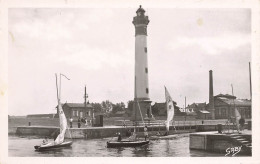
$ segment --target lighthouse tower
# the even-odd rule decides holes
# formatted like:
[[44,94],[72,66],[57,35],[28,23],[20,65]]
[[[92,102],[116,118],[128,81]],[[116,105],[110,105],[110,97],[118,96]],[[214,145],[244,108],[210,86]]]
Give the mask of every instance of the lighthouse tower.
[[151,102],[149,96],[148,74],[148,70],[147,51],[147,26],[149,22],[148,16],[145,16],[145,10],[140,6],[136,12],[136,16],[133,19],[133,23],[135,27],[135,92],[134,90],[135,94],[134,100],[135,98],[134,109],[132,117],[132,118],[136,120],[141,120],[141,114],[143,118],[148,119],[151,115]]

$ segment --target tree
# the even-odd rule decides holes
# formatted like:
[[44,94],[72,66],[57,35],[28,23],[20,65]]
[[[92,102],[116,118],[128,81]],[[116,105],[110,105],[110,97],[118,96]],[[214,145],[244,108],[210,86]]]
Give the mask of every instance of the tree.
[[95,112],[101,112],[102,111],[102,107],[100,103],[91,103],[91,104],[93,107]]
[[124,111],[125,109],[125,105],[122,101],[121,103],[112,104],[112,113],[116,113],[118,111]]
[[104,101],[103,100],[101,104],[102,108],[102,111],[106,113],[108,113],[112,111],[112,102],[111,102],[108,100]]
[[132,112],[134,107],[134,102],[135,101],[131,100],[129,101],[128,102],[128,110]]

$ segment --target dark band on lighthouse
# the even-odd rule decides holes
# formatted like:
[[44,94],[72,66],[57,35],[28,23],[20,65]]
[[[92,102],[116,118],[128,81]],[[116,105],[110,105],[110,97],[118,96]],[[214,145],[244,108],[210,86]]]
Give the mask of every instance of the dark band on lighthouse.
[[139,8],[136,12],[137,16],[136,15],[133,19],[133,23],[135,26],[135,36],[138,35],[147,35],[147,26],[149,22],[148,16],[145,16],[145,11],[141,6],[141,4]]

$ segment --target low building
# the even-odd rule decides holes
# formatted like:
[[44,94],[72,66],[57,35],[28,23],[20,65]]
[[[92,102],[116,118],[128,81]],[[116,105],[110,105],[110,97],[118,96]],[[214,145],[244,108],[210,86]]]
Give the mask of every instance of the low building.
[[246,119],[251,118],[251,100],[243,99],[236,99],[236,97],[228,94],[222,95],[224,94],[220,94],[215,96],[214,95],[214,100],[215,118],[218,119],[226,119],[230,117],[234,117],[234,108],[236,107],[238,110],[241,116]]
[[[95,110],[94,109],[91,104],[87,103],[85,107],[85,104],[83,103],[64,103],[66,104],[62,104],[62,108],[64,112],[66,117],[68,118],[72,117],[74,120],[80,118],[91,117],[91,113]],[[57,113],[58,115],[58,111],[57,109]]]
[[[167,115],[166,102],[162,102],[164,103],[156,103],[152,106],[153,114],[156,115],[161,116],[165,116]],[[184,113],[179,110],[180,108],[176,105],[177,103],[173,101],[175,113],[175,115],[181,115],[181,113]],[[154,112],[155,111],[157,112]]]
[[207,106],[206,102],[204,103],[194,103],[190,105],[189,104],[186,108],[186,113],[189,114],[190,112],[195,114],[197,119],[209,119],[210,117],[210,113],[211,112],[207,111]]

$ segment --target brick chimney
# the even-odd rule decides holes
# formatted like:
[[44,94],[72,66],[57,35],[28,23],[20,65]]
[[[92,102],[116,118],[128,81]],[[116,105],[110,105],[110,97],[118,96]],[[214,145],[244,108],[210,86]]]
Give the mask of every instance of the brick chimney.
[[213,85],[213,77],[212,70],[210,70],[209,73],[209,110],[211,114],[211,118],[214,119],[215,119],[215,113],[214,104],[214,100]]

